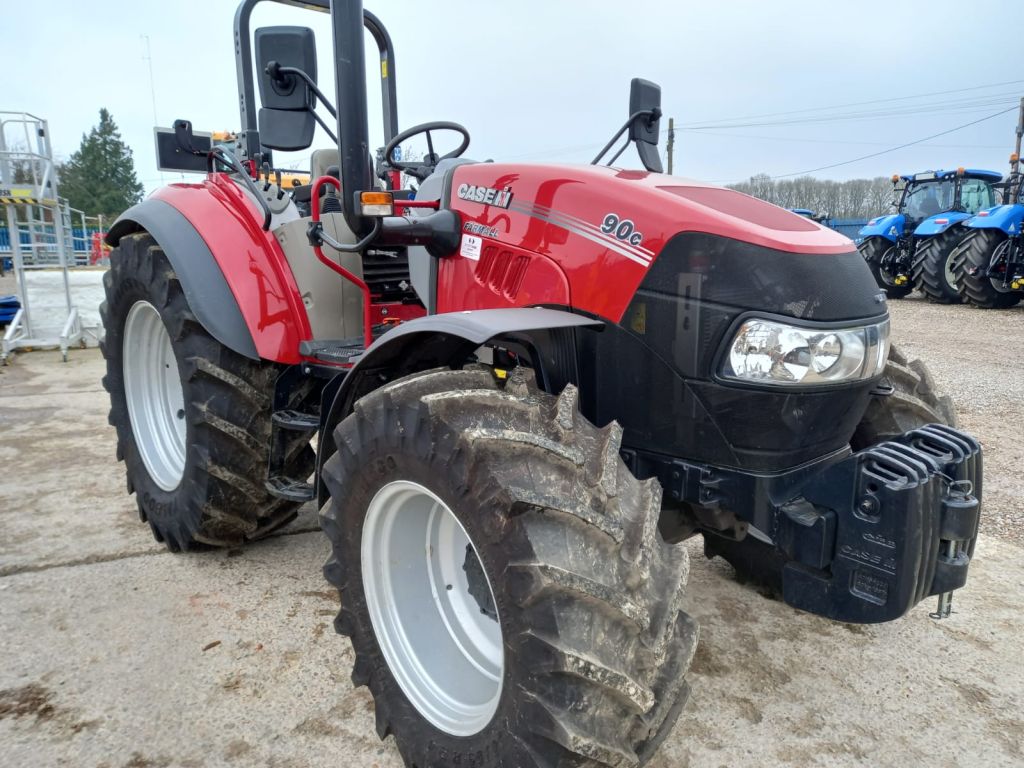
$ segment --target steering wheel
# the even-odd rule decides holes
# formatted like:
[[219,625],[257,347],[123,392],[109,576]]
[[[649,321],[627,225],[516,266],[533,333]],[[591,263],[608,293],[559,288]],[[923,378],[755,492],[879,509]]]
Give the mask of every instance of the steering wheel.
[[[390,168],[399,170],[421,181],[431,174],[441,160],[454,158],[462,155],[469,146],[470,138],[468,131],[464,126],[453,122],[437,121],[419,124],[397,134],[384,148],[384,160]],[[428,153],[421,161],[402,161],[393,159],[394,150],[408,139],[421,133],[426,133]],[[458,132],[462,137],[462,142],[457,148],[440,157],[435,153],[431,136],[431,131],[448,130]]]

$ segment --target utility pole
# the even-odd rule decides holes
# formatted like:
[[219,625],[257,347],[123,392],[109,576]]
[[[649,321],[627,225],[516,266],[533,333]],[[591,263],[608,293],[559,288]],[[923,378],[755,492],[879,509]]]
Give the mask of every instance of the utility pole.
[[[1018,123],[1016,130],[1016,138],[1015,151],[1012,159],[1011,168],[1011,179],[1015,179],[1018,173],[1019,167],[1019,158],[1021,150],[1022,140],[1022,136],[1024,136],[1024,97],[1022,97],[1020,103]],[[1017,194],[1018,184],[1012,183],[1010,191],[1010,203],[1017,203]]]
[[[142,57],[148,64],[149,77],[154,128],[158,125],[157,110],[155,92],[155,88],[150,40],[149,35],[140,35],[140,37],[145,43],[145,55]],[[160,179],[162,184],[164,180],[164,174],[160,170]]]
[[[670,117],[669,122],[667,146],[667,171],[670,176],[673,172],[673,155],[675,134],[674,133],[674,118]],[[1019,150],[1021,132],[1018,128],[1018,152]],[[1024,99],[1022,99],[1022,119],[1024,119]]]

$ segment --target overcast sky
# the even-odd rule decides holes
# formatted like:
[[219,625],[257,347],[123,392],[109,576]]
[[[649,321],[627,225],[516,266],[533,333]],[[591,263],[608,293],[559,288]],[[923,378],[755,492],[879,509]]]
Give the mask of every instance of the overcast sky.
[[[588,162],[625,119],[630,78],[640,75],[661,84],[663,113],[676,119],[676,174],[720,182],[738,181],[756,172],[783,175],[829,166],[927,137],[1009,109],[1007,113],[905,149],[815,172],[816,176],[841,179],[964,165],[1005,171],[1013,143],[1017,101],[1024,93],[1016,31],[1002,22],[1017,19],[1018,2],[996,0],[974,7],[951,1],[912,2],[864,0],[857,3],[718,0],[714,2],[594,2],[366,0],[390,30],[396,49],[400,127],[430,120],[452,120],[466,125],[473,139],[468,155],[477,159]],[[232,0],[38,0],[32,3],[3,0],[0,18],[8,48],[24,52],[0,86],[0,109],[31,112],[48,119],[58,156],[71,155],[103,106],[109,108],[135,155],[138,175],[149,191],[160,184],[152,138],[155,99],[156,122],[167,127],[177,117],[191,118],[197,131],[239,127],[232,36]],[[330,30],[324,15],[264,3],[254,16],[254,26],[289,22],[313,27],[317,34],[321,85],[333,95]],[[380,144],[379,100],[371,103],[371,141]],[[303,165],[309,152],[277,156],[278,165]],[[151,87],[144,35],[149,37],[153,77]],[[626,165],[637,165],[632,150],[622,157]]]

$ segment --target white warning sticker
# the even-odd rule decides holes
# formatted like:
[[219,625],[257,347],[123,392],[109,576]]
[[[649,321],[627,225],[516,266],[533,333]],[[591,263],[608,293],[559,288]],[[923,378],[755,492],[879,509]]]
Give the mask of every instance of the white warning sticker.
[[480,259],[482,244],[482,239],[473,235],[463,234],[460,249],[460,255],[466,258],[476,261]]

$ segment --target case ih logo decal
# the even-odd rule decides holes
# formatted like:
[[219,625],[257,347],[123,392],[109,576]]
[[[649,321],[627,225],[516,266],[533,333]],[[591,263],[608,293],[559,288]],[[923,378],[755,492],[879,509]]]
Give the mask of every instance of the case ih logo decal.
[[510,186],[500,189],[472,185],[463,183],[457,188],[457,195],[460,199],[508,209],[513,197]]

